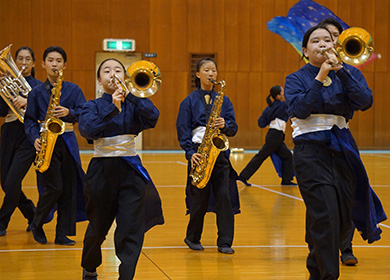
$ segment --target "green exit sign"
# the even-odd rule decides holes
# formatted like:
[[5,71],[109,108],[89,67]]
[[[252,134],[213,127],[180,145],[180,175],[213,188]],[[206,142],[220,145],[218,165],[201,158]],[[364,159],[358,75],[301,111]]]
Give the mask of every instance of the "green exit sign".
[[106,51],[112,51],[127,52],[131,52],[135,51],[135,40],[131,39],[104,39],[103,42],[103,50]]

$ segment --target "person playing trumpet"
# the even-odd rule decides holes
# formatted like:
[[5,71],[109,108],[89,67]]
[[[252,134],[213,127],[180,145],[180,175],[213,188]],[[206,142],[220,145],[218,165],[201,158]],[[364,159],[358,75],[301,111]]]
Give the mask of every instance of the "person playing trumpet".
[[122,63],[114,58],[110,58],[101,63],[97,72],[97,78],[104,91],[102,97],[89,101],[84,105],[80,117],[79,126],[80,134],[87,139],[94,141],[94,156],[90,162],[86,175],[84,188],[87,201],[86,212],[89,223],[85,234],[81,265],[83,269],[83,279],[97,279],[97,268],[102,264],[101,246],[112,224],[116,219],[115,241],[116,254],[120,261],[119,270],[119,279],[133,279],[144,238],[144,233],[155,225],[164,223],[159,195],[150,177],[135,150],[135,137],[144,130],[154,128],[159,118],[159,112],[150,99],[137,97],[130,93],[123,84],[126,71]]

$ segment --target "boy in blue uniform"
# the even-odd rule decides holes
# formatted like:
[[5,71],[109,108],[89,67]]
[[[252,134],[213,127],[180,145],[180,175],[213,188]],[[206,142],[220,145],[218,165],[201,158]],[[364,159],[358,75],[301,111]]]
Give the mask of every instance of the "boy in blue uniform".
[[[76,235],[76,221],[77,187],[78,182],[83,175],[76,136],[73,130],[73,126],[78,120],[81,109],[86,101],[82,91],[77,85],[63,80],[61,92],[60,105],[55,108],[53,115],[65,122],[65,132],[57,138],[50,165],[46,172],[40,173],[43,190],[40,194],[35,215],[31,227],[35,241],[42,244],[48,243],[43,229],[43,225],[52,209],[57,205],[58,209],[55,244],[62,245],[72,245],[76,243],[66,236]],[[45,119],[53,85],[56,81],[58,76],[57,71],[66,69],[67,56],[65,52],[61,47],[53,46],[46,49],[44,53],[42,65],[47,73],[47,80],[41,85],[33,89],[28,96],[28,104],[25,117],[25,131],[30,141],[38,152],[41,148],[41,141],[40,136],[41,124]]]

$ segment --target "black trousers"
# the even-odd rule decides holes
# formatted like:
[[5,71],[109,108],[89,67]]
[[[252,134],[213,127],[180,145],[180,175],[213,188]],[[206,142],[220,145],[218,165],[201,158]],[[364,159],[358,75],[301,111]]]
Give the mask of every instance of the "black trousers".
[[0,229],[7,229],[11,217],[17,206],[25,218],[31,223],[34,217],[35,207],[32,201],[26,197],[22,190],[22,181],[30,168],[35,158],[35,150],[33,146],[28,140],[24,131],[24,125],[18,121],[14,121],[9,123],[5,123],[1,129],[0,155],[1,159],[0,165],[1,179],[1,184],[5,194],[3,203],[0,209]]
[[353,251],[352,246],[352,242],[354,234],[355,228],[355,226],[352,222],[352,226],[351,228],[347,233],[344,239],[342,241],[341,239],[340,248],[341,254],[346,253],[352,253]]
[[266,136],[265,143],[259,152],[255,155],[241,172],[240,174],[244,179],[249,180],[252,175],[258,170],[263,162],[273,153],[277,154],[282,160],[282,182],[290,182],[293,178],[294,175],[292,159],[292,155],[290,151],[287,147],[284,142],[285,134],[281,131],[274,129],[269,129],[269,130]]
[[133,168],[120,157],[111,157],[109,158],[93,158],[89,165],[85,180],[85,195],[87,199],[86,214],[89,222],[84,239],[84,245],[81,265],[88,271],[93,271],[102,263],[101,246],[115,218],[116,220],[116,228],[114,238],[116,254],[121,262],[119,269],[119,279],[126,280],[133,279],[136,267],[144,239],[145,225],[144,196],[145,198],[145,181]]
[[58,136],[49,167],[41,176],[44,189],[40,194],[33,222],[37,227],[42,227],[50,211],[57,205],[57,215],[56,236],[71,235],[76,235],[76,196],[78,172],[76,164],[74,159],[70,153],[68,148],[62,136]]
[[307,260],[307,267],[310,273],[310,279],[314,280],[325,279],[338,279],[339,275],[339,253],[340,241],[345,239],[348,232],[351,228],[351,221],[354,186],[354,174],[342,152],[336,152],[312,143],[296,143],[294,150],[294,168],[300,191],[306,206],[306,242],[308,243],[309,253]]
[[[217,159],[209,181],[205,188],[201,189],[191,185],[190,190],[194,200],[191,206],[190,213],[190,220],[188,225],[186,238],[193,242],[200,242],[204,223],[204,217],[207,211],[211,190],[213,193],[216,204],[216,214],[218,233],[217,245],[220,246],[225,245],[232,246],[234,234],[234,216],[229,194],[229,161],[224,153],[220,153]],[[189,164],[189,171],[190,169],[190,162]]]

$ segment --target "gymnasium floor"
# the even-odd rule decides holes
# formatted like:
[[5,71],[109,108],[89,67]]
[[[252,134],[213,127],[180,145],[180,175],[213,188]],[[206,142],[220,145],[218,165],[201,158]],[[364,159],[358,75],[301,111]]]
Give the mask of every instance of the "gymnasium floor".
[[[236,252],[233,256],[217,253],[215,215],[210,213],[206,215],[205,224],[202,240],[205,250],[200,252],[191,251],[183,242],[188,218],[185,214],[185,199],[186,163],[183,153],[178,151],[166,152],[151,151],[140,153],[144,164],[148,170],[162,198],[165,224],[153,228],[146,234],[144,245],[137,268],[135,279],[265,279],[308,279],[305,262],[308,251],[304,238],[304,228],[305,208],[297,186],[280,186],[280,181],[272,165],[271,159],[267,159],[255,175],[249,181],[254,185],[248,188],[239,183],[241,214],[235,216],[236,221],[235,236],[233,247]],[[6,236],[0,238],[0,280],[26,279],[33,280],[54,279],[58,280],[81,279],[82,270],[80,266],[83,237],[87,222],[77,223],[76,245],[71,247],[54,245],[55,221],[43,226],[49,242],[45,245],[40,245],[34,241],[31,233],[26,233],[27,223],[17,209],[11,220]],[[363,241],[359,234],[355,232],[354,243],[354,252],[360,262],[354,267],[341,266],[341,279],[361,280],[376,279],[389,279],[390,271],[390,221],[385,221],[380,225],[383,231],[381,240],[372,244]],[[371,185],[381,200],[386,211],[390,216],[390,183],[388,179],[390,167],[390,155],[387,151],[375,152],[362,152],[362,158],[367,169]],[[103,263],[98,269],[99,279],[118,279],[118,261],[115,255],[113,241],[114,225],[103,245]],[[36,203],[38,198],[34,172],[30,170],[23,183],[23,192]],[[232,154],[231,160],[235,169],[240,172],[256,151],[247,152]],[[81,154],[85,171],[91,157],[91,153],[85,152]],[[3,191],[0,198],[3,199]]]

